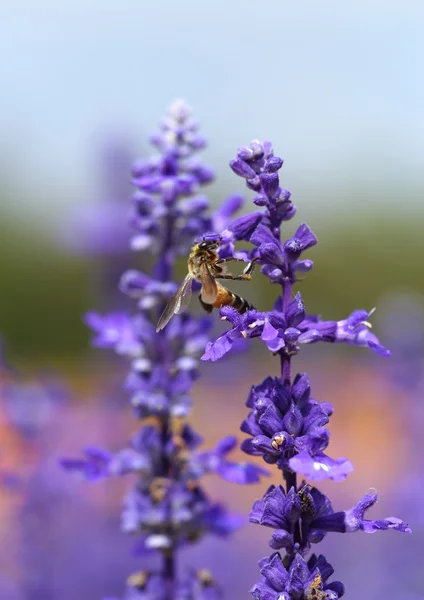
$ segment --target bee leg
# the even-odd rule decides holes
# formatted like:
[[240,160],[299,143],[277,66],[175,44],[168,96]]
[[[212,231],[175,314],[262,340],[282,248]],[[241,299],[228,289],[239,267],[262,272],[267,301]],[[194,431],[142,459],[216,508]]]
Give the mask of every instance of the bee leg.
[[256,266],[256,260],[258,259],[254,259],[248,263],[242,274],[238,275],[233,275],[228,273],[226,274],[220,274],[215,276],[216,279],[228,279],[237,281],[240,280],[250,280],[253,272]]
[[215,279],[221,280],[222,279],[238,281],[243,281],[252,279],[250,274],[248,274],[234,275],[230,274],[220,274],[215,276]]
[[222,258],[217,260],[214,264],[222,264],[233,261],[241,262],[245,262],[243,259],[234,257],[229,257],[225,258]]
[[256,261],[260,259],[257,258],[254,258],[249,262],[243,271],[243,274],[246,274],[251,275],[255,269],[256,265]]
[[201,294],[199,294],[199,300],[202,307],[206,312],[211,313],[213,310],[213,306],[210,304],[204,302],[201,297]]

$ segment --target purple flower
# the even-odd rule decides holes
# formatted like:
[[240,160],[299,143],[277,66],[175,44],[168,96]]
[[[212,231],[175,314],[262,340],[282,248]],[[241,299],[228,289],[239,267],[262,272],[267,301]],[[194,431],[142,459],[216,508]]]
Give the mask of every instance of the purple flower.
[[258,193],[252,201],[258,206],[265,206],[268,210],[268,216],[271,229],[275,230],[279,228],[282,222],[293,217],[296,210],[290,200],[290,192],[280,187],[278,172],[283,164],[282,159],[274,156],[270,142],[260,142],[255,140],[249,147],[238,148],[237,157],[229,163],[233,171],[238,175],[246,179],[247,186]]
[[297,230],[292,238],[290,238],[285,242],[283,247],[288,260],[291,262],[298,260],[302,252],[312,246],[316,245],[318,241],[315,235],[305,223],[302,223]]
[[245,522],[241,516],[228,514],[221,504],[212,504],[200,487],[188,487],[165,478],[155,478],[149,485],[130,490],[125,499],[122,512],[122,530],[128,533],[136,533],[142,536],[142,548],[150,550],[164,550],[177,547],[199,539],[206,533],[212,533],[219,536],[226,536],[239,528]]
[[158,306],[168,299],[175,291],[177,286],[172,282],[164,282],[158,281],[139,271],[132,269],[123,274],[120,281],[120,290],[132,298],[139,300],[138,306],[142,309],[147,310]]
[[[161,573],[158,573],[146,571],[140,571],[129,576],[127,583],[127,589],[125,595],[122,600],[167,600],[169,596],[168,589],[168,583]],[[102,600],[119,600],[116,598],[105,598]]]
[[226,455],[230,453],[237,445],[237,439],[233,436],[228,436],[219,442],[214,450],[199,453],[195,460],[199,463],[199,467],[205,472],[215,472],[224,479],[231,482],[239,484],[247,484],[260,482],[260,475],[268,475],[267,471],[253,464],[244,462],[242,463],[230,461],[226,459]]
[[84,450],[85,458],[81,459],[63,459],[60,461],[62,467],[69,471],[80,473],[87,481],[96,481],[107,476],[108,472],[108,467],[112,457],[110,453],[103,449],[95,447],[88,447]]
[[213,578],[210,572],[206,570],[196,571],[193,569],[188,569],[184,575],[179,588],[177,596],[178,600],[220,600],[222,596],[221,590]]
[[132,356],[138,356],[141,352],[142,346],[137,337],[135,320],[125,313],[121,312],[113,312],[105,315],[101,315],[93,311],[85,314],[85,322],[96,334],[92,342],[93,346],[103,348],[113,348],[117,353]]
[[63,384],[49,379],[39,381],[23,382],[18,380],[7,382],[1,386],[1,403],[6,412],[6,416],[10,425],[14,428],[22,435],[28,438],[32,438],[42,433],[45,427],[50,424],[54,416],[55,408],[58,408],[69,395]]
[[293,487],[286,493],[282,486],[271,486],[261,500],[255,502],[250,515],[251,522],[274,528],[270,545],[274,550],[283,548],[290,554],[297,552],[294,535],[295,525],[300,519],[302,523],[302,529],[303,547],[308,548],[310,544],[321,542],[327,532],[336,532],[345,533],[360,530],[370,533],[380,530],[394,529],[403,532],[410,533],[411,531],[407,524],[399,519],[393,518],[369,521],[364,519],[364,512],[378,500],[376,494],[368,494],[363,497],[354,508],[347,511],[334,513],[330,499],[315,488],[304,484],[297,493]]
[[[240,240],[248,240],[263,218],[259,212],[232,220],[243,200],[238,196],[230,196],[213,215],[209,213],[209,199],[200,192],[214,177],[213,171],[196,158],[195,153],[206,144],[187,104],[176,100],[151,142],[159,151],[158,155],[137,161],[132,168],[132,181],[136,189],[129,218],[134,234],[131,240],[131,249],[149,253],[154,266],[149,274],[132,268],[122,275],[119,286],[121,291],[138,303],[134,316],[120,311],[103,315],[88,312],[84,320],[94,333],[92,345],[114,351],[131,359],[124,386],[136,417],[145,421],[126,446],[114,452],[94,446],[87,447],[82,458],[61,460],[62,467],[91,481],[131,474],[133,483],[125,497],[121,517],[123,531],[138,535],[136,551],[142,555],[146,550],[159,554],[161,566],[154,572],[146,572],[129,583],[125,600],[172,598],[184,600],[215,600],[219,591],[211,578],[192,571],[182,579],[178,577],[174,564],[180,547],[197,541],[210,532],[224,537],[238,529],[244,520],[238,515],[230,515],[222,505],[211,501],[201,486],[199,478],[212,471],[227,480],[241,484],[257,482],[267,471],[254,465],[229,460],[227,456],[237,443],[232,436],[225,438],[212,450],[197,450],[203,439],[187,423],[192,404],[191,389],[198,374],[199,358],[209,340],[211,316],[196,318],[187,313],[176,315],[160,334],[156,334],[156,324],[164,307],[176,290],[175,263],[180,256],[186,257],[195,241],[211,235],[220,240],[221,256],[234,256],[234,243]],[[248,251],[239,257],[250,260]]]
[[339,582],[326,583],[328,579],[335,571],[321,554],[318,558],[313,554],[307,563],[300,554],[296,554],[289,567],[285,566],[279,553],[275,553],[268,557],[263,559],[259,562],[262,577],[261,581],[252,588],[251,592],[254,600],[289,600],[294,599],[299,600],[317,598],[336,600],[344,595],[344,586]]
[[[320,481],[328,478],[334,481],[343,481],[353,469],[353,465],[348,459],[344,458],[333,459],[321,452],[311,452],[307,450],[303,450],[294,457],[289,460],[289,465],[292,470],[314,481]],[[329,442],[327,438],[326,445]]]
[[315,525],[316,527],[327,531],[350,532],[361,530],[367,533],[373,533],[379,530],[385,530],[392,529],[411,534],[411,530],[407,524],[400,519],[393,517],[386,518],[381,520],[368,520],[364,518],[364,513],[377,502],[377,493],[371,492],[362,497],[355,507],[347,511],[325,515],[318,519]]
[[276,463],[281,470],[290,469],[311,479],[317,481],[327,478],[339,481],[344,479],[353,468],[350,462],[345,458],[332,459],[323,452],[329,443],[329,435],[324,426],[328,423],[333,408],[327,403],[320,403],[310,397],[310,386],[308,376],[300,373],[294,380],[290,394],[277,378],[267,378],[261,384],[252,387],[246,405],[252,409],[248,416],[242,424],[241,429],[253,437],[243,442],[242,449],[249,454],[262,456],[268,464]]
[[233,328],[223,334],[216,340],[208,344],[202,359],[215,361],[221,358],[231,350],[235,340],[239,338],[254,338],[259,337],[272,353],[283,352],[291,357],[298,352],[301,344],[306,344],[319,342],[344,343],[360,347],[367,347],[381,356],[390,356],[390,352],[382,346],[378,339],[370,330],[371,325],[365,320],[372,314],[362,310],[353,312],[348,319],[339,322],[331,321],[322,321],[316,316],[306,316],[303,300],[299,291],[284,312],[272,311],[267,313],[254,310],[249,311],[241,315],[232,307],[224,306],[220,311],[222,318],[232,324]]
[[99,188],[96,198],[92,198],[90,202],[79,206],[70,213],[66,214],[63,222],[60,226],[61,242],[67,249],[78,254],[92,255],[105,257],[107,261],[106,270],[112,264],[115,269],[117,257],[121,257],[128,253],[128,248],[130,233],[128,227],[128,198],[131,192],[128,174],[131,165],[132,155],[132,143],[121,135],[103,141],[99,154],[100,160],[96,166],[98,171],[97,177]]
[[[214,580],[211,574],[205,569],[198,571],[189,568],[184,574],[181,580],[173,591],[173,597],[176,600],[220,600],[222,597],[221,590]],[[122,600],[168,600],[169,596],[169,582],[161,573],[145,571],[141,571],[131,575],[128,579],[126,593]],[[102,600],[119,600],[116,598],[105,598]]]
[[333,411],[331,404],[312,399],[310,381],[306,374],[292,375],[292,359],[300,350],[302,345],[319,342],[342,343],[368,348],[384,357],[391,354],[370,330],[369,318],[373,311],[356,310],[343,321],[325,321],[314,315],[309,315],[302,297],[298,291],[293,298],[293,286],[298,283],[298,273],[307,273],[314,264],[302,254],[317,243],[317,237],[304,222],[287,240],[281,240],[281,224],[295,215],[290,193],[280,186],[280,170],[284,161],[274,156],[270,142],[253,141],[249,147],[240,147],[230,165],[233,171],[246,180],[247,187],[256,193],[252,202],[263,210],[228,225],[222,234],[225,256],[235,256],[234,238],[227,232],[240,232],[238,238],[254,245],[254,250],[236,250],[241,258],[257,261],[263,274],[273,283],[282,285],[281,294],[270,311],[253,309],[241,314],[233,307],[225,306],[220,309],[221,317],[232,327],[208,344],[201,359],[215,361],[225,356],[240,339],[259,338],[273,355],[280,359],[281,378],[268,377],[260,384],[252,387],[246,403],[250,411],[240,428],[250,437],[242,442],[242,449],[248,454],[262,457],[266,463],[275,465],[281,470],[286,486],[271,486],[261,500],[255,502],[249,519],[253,522],[273,528],[270,546],[274,549],[284,549],[284,558],[276,553],[260,562],[262,579],[251,591],[254,598],[261,600],[337,599],[344,594],[343,586],[338,582],[326,584],[333,570],[323,557],[306,557],[312,543],[319,543],[328,532],[368,531],[395,529],[402,532],[411,531],[405,522],[395,518],[372,521],[364,519],[365,510],[376,501],[376,495],[368,494],[351,510],[334,514],[329,498],[305,482],[298,484],[298,474],[316,482],[328,478],[335,481],[343,481],[354,467],[347,458],[332,458],[325,453],[331,436],[326,426]]
[[364,310],[356,310],[346,319],[338,322],[330,321],[322,321],[318,318],[314,316],[309,316],[299,325],[302,332],[298,342],[305,343],[314,343],[318,341],[323,341],[335,343],[345,343],[360,347],[368,347],[377,354],[381,356],[387,357],[391,355],[389,350],[382,346],[376,335],[370,331],[371,325],[368,321],[373,311],[368,312]]
[[87,481],[95,481],[112,476],[135,473],[145,478],[163,476],[163,462],[165,458],[172,469],[179,472],[179,480],[189,482],[197,480],[207,473],[214,472],[226,480],[238,484],[258,483],[261,475],[268,475],[266,470],[250,463],[229,461],[226,457],[237,445],[235,436],[226,436],[213,450],[197,452],[193,452],[204,440],[186,423],[181,423],[178,439],[171,434],[163,436],[157,426],[147,425],[134,435],[128,446],[114,453],[101,448],[89,447],[84,450],[85,457],[80,459],[62,459],[61,464],[64,469],[80,474]]

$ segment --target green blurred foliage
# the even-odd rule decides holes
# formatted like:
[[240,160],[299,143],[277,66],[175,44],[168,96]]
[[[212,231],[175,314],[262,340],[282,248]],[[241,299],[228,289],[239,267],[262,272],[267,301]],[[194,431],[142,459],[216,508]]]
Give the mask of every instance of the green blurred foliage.
[[1,282],[0,305],[0,334],[7,349],[7,355],[12,361],[24,358],[48,357],[53,360],[60,357],[79,354],[87,344],[87,335],[81,317],[88,304],[88,282],[90,265],[85,259],[72,257],[50,243],[46,235],[32,231],[30,223],[17,223],[3,218],[0,227],[0,264]]
[[[30,225],[3,220],[0,226],[0,261],[1,277],[0,312],[0,332],[6,344],[10,359],[58,359],[75,358],[87,351],[89,335],[82,322],[82,313],[91,308],[104,308],[106,304],[97,293],[98,273],[110,259],[96,260],[71,256],[48,241],[48,236],[31,230]],[[315,261],[315,267],[298,286],[304,298],[309,312],[321,314],[325,319],[343,319],[354,308],[371,309],[387,291],[418,291],[424,293],[424,280],[422,276],[422,260],[424,245],[420,220],[399,222],[393,219],[369,218],[366,222],[350,215],[333,223],[320,221],[316,226],[312,217],[307,219],[319,237],[319,244],[308,251],[307,256]],[[242,283],[243,295],[253,301],[258,308],[268,309],[278,292],[257,273],[249,290]],[[181,275],[185,267],[181,263]]]
[[327,223],[313,228],[319,239],[319,244],[308,252],[308,256],[314,260],[315,267],[302,284],[300,288],[307,304],[308,311],[321,314],[326,318],[343,318],[347,313],[356,308],[370,309],[378,304],[383,295],[391,291],[424,292],[424,280],[422,276],[422,260],[424,249],[424,239],[422,235],[420,218],[418,214],[415,223],[408,221],[398,221],[376,217],[366,220],[349,216],[342,222]]

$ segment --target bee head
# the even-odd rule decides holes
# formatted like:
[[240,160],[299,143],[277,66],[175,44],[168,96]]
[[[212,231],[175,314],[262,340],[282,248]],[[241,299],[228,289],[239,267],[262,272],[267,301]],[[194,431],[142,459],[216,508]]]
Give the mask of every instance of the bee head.
[[205,239],[199,243],[198,248],[201,250],[209,251],[212,250],[216,250],[219,246],[221,242],[221,238],[214,235],[213,239]]

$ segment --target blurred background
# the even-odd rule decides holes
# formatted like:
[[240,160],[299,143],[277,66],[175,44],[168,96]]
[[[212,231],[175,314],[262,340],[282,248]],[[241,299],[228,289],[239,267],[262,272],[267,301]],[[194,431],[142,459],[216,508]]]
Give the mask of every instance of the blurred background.
[[[80,484],[58,470],[57,459],[64,454],[76,455],[86,443],[103,443],[116,450],[135,428],[120,387],[126,365],[89,350],[89,335],[81,320],[87,309],[124,308],[127,301],[115,291],[119,274],[134,263],[128,252],[129,169],[133,159],[150,153],[147,138],[174,97],[183,97],[194,107],[210,146],[201,156],[217,171],[218,179],[208,190],[213,203],[233,192],[244,192],[243,183],[227,167],[237,148],[255,138],[272,140],[277,154],[285,158],[282,181],[299,209],[292,228],[306,220],[318,236],[320,244],[308,254],[317,266],[301,285],[308,311],[330,319],[342,319],[355,308],[378,309],[372,320],[382,343],[392,349],[393,358],[387,361],[355,349],[309,347],[298,360],[298,370],[310,371],[316,398],[334,403],[332,456],[349,456],[356,468],[345,483],[323,486],[334,500],[335,510],[351,507],[371,486],[377,488],[381,499],[372,516],[399,516],[410,522],[415,537],[394,534],[336,536],[323,542],[323,549],[350,594],[375,599],[424,597],[421,558],[423,550],[423,438],[424,295],[423,256],[424,81],[422,76],[424,5],[418,1],[359,0],[353,3],[271,0],[265,3],[196,3],[192,0],[143,2],[21,0],[3,3],[0,27],[0,70],[2,94],[0,105],[0,334],[3,341],[3,382],[8,383],[2,402],[0,433],[0,468],[4,481],[0,497],[0,529],[3,542],[0,554],[0,598],[7,600],[91,599],[121,593],[126,576],[138,565],[129,555],[130,541],[119,533],[119,506],[125,483]],[[279,370],[257,347],[222,364],[203,365],[204,376],[196,386],[194,423],[210,443],[237,430],[247,411],[243,403],[250,385]],[[256,561],[267,553],[268,532],[250,524],[230,542],[207,541],[185,557],[187,563],[211,566],[230,598],[244,598],[257,577]],[[265,486],[239,489],[210,478],[211,493],[246,513]],[[248,295],[259,307],[270,307],[274,290],[258,283]],[[222,379],[234,401],[220,409]]]

